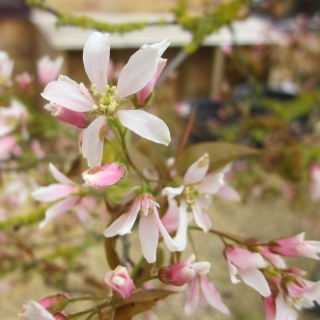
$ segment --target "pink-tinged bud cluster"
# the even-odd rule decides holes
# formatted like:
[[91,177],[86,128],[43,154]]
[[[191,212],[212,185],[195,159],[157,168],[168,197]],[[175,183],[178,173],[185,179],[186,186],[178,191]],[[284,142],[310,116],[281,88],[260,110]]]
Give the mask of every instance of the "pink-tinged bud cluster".
[[228,263],[229,272],[231,277],[231,282],[236,283],[241,282],[236,277],[237,274],[239,274],[244,282],[259,292],[262,296],[266,297],[271,294],[270,289],[268,283],[260,269],[266,268],[268,264],[264,259],[261,254],[248,251],[247,249],[228,247],[225,249],[225,253]]
[[85,181],[83,186],[97,189],[106,188],[111,186],[115,184],[121,179],[122,179],[124,174],[125,174],[126,170],[125,166],[123,164],[119,164],[114,162],[115,163],[111,163],[98,167],[92,168],[83,172],[82,176]]
[[188,315],[193,314],[196,310],[200,304],[209,304],[214,308],[225,314],[230,314],[230,312],[226,305],[223,302],[219,293],[215,288],[212,282],[211,283],[206,275],[201,275],[199,281],[198,277],[194,277],[190,283],[188,290],[187,297],[185,302],[183,306],[183,311]]
[[133,281],[130,277],[128,273],[126,268],[122,266],[116,266],[118,267],[114,270],[107,273],[106,274],[104,280],[107,285],[111,287],[114,292],[119,296],[124,299],[130,296],[134,289],[135,289]]
[[264,303],[266,318],[266,320],[297,320],[298,315],[295,309],[300,310],[303,308],[311,308],[314,306],[314,302],[320,303],[320,282],[314,282],[303,279],[294,273],[286,272],[284,276],[280,277],[276,277],[270,276],[270,280],[273,284],[272,295],[264,299]]
[[67,305],[69,304],[70,298],[68,294],[66,293],[61,293],[54,296],[51,296],[43,299],[38,302],[40,305],[50,312],[53,313],[64,310]]
[[305,234],[304,232],[292,237],[273,240],[270,244],[270,250],[275,253],[285,256],[294,257],[306,257],[315,259],[319,261],[320,245],[320,241],[308,241],[304,240]]
[[87,128],[91,118],[84,113],[71,110],[54,103],[53,102],[51,106],[52,110],[52,115],[61,121],[78,127],[81,128]]
[[33,80],[33,79],[28,72],[24,72],[20,74],[15,77],[17,84],[18,82],[19,88],[23,91],[28,92],[30,90]]
[[49,56],[45,55],[37,61],[37,72],[39,81],[42,85],[46,85],[50,82],[57,79],[59,73],[63,63],[63,57],[61,56],[54,60],[51,60]]
[[211,268],[211,264],[208,262],[194,262],[195,258],[194,254],[185,261],[181,263],[165,267],[160,268],[158,272],[158,276],[160,280],[166,284],[170,284],[178,286],[182,286],[190,281],[199,274],[207,274]]

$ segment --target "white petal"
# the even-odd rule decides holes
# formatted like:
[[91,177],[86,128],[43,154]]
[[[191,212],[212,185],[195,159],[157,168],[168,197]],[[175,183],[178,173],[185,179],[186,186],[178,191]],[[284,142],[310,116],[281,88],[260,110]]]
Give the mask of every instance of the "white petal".
[[123,235],[129,233],[131,233],[131,230],[139,212],[140,208],[141,197],[138,197],[133,205],[129,210],[129,211],[123,214],[110,225],[103,233],[105,237],[112,237],[118,234]]
[[171,139],[170,136],[170,132],[166,124],[159,118],[149,113],[142,110],[118,110],[117,114],[122,125],[128,128],[137,134],[149,140],[166,145],[170,143]]
[[78,87],[67,82],[63,81],[51,81],[45,88],[42,94],[41,94],[43,98],[51,102],[53,102],[71,110],[79,112],[86,112],[92,110],[92,106],[95,104],[94,100],[81,91],[80,86]]
[[156,254],[158,243],[158,230],[156,218],[154,214],[150,214],[146,216],[141,216],[139,223],[139,234],[142,251],[143,255],[148,262],[148,263],[152,263],[156,261]]
[[224,185],[220,187],[216,194],[221,197],[227,200],[234,201],[241,201],[241,198],[239,194],[235,189],[228,185]]
[[105,92],[105,87],[108,83],[107,74],[107,68],[109,63],[110,51],[110,45],[108,39],[109,34],[103,34],[99,32],[93,32],[88,38],[85,44],[83,52],[83,59],[85,70],[92,84],[96,84],[99,92]]
[[246,284],[250,286],[259,292],[262,296],[267,297],[271,295],[271,291],[270,290],[267,282],[264,276],[261,271],[255,268],[242,269],[238,267],[238,273]]
[[140,207],[141,197],[138,197],[127,215],[127,219],[126,219],[125,223],[119,231],[119,234],[122,235],[129,233],[130,233],[135,221],[136,221],[139,210],[140,212]]
[[170,200],[174,198],[174,197],[181,194],[184,189],[184,187],[182,184],[181,186],[176,188],[170,187],[166,187],[162,190],[162,194],[167,196],[169,201]]
[[83,157],[87,159],[89,167],[94,168],[92,167],[97,167],[101,165],[102,156],[103,152],[104,136],[106,128],[106,124],[107,118],[104,116],[100,116],[94,120],[88,127],[85,131],[84,136],[83,134],[82,151]]
[[187,206],[185,201],[181,201],[181,204],[179,210],[179,224],[176,235],[173,239],[174,243],[178,246],[178,251],[184,251],[187,245],[187,235],[188,225],[187,210]]
[[158,54],[157,58],[160,59],[160,58],[166,49],[169,47],[170,43],[170,39],[168,38],[165,39],[158,43],[152,44],[154,45],[148,45],[152,48],[156,50],[158,50]]
[[178,250],[178,247],[172,239],[163,225],[159,217],[158,213],[154,208],[153,214],[150,215],[153,215],[155,220],[156,220],[157,226],[159,230],[163,237],[163,239],[167,247],[170,251],[174,252]]
[[78,191],[77,187],[63,184],[52,184],[50,185],[45,187],[41,187],[32,193],[32,196],[35,200],[43,202],[52,202],[62,198],[68,197],[69,195]]
[[139,91],[146,86],[155,74],[157,70],[157,66],[160,58],[164,51],[170,44],[169,39],[165,39],[160,43],[154,45],[148,46],[144,46],[143,50],[139,50],[131,56],[128,62],[121,71],[118,81],[117,87],[120,98],[126,97]]
[[33,320],[55,320],[55,317],[41,305],[39,303],[32,300],[31,299],[26,307],[26,309],[24,313],[18,315],[26,319]]
[[204,232],[208,232],[210,229],[212,224],[207,214],[207,213],[204,212],[202,208],[197,202],[197,199],[192,207],[192,209],[195,221],[200,228],[203,229]]
[[63,184],[68,184],[73,185],[74,183],[74,182],[61,172],[51,163],[49,163],[49,169],[51,173],[55,180]]
[[103,233],[105,237],[112,237],[118,235],[119,230],[120,230],[125,223],[128,217],[128,214],[122,214],[119,218],[114,221]]
[[78,203],[77,210],[77,215],[80,220],[84,226],[91,229],[94,225],[94,221],[92,217],[85,206],[83,201],[82,200]]
[[288,305],[283,296],[283,293],[281,292],[280,291],[275,301],[276,313],[274,320],[294,320],[298,319],[298,315],[296,311],[290,306]]
[[219,173],[217,174],[212,176],[208,176],[203,179],[199,184],[198,186],[198,190],[203,193],[209,194],[213,194],[217,192],[219,189],[224,183],[223,179],[224,175],[223,173]]
[[189,167],[184,177],[184,184],[193,184],[198,182],[202,180],[206,174],[209,167],[209,158],[208,154],[205,154]]
[[45,215],[45,219],[40,223],[39,228],[43,228],[48,222],[71,209],[74,204],[79,200],[79,196],[73,196],[75,197],[70,197],[59,202],[52,206],[46,211]]

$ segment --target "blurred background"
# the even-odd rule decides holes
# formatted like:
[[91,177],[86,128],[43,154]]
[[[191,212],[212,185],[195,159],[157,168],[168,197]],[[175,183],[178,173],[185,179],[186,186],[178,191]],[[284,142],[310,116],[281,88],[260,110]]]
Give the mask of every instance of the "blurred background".
[[[273,237],[291,236],[306,230],[309,239],[320,240],[319,192],[310,185],[320,184],[309,169],[320,164],[320,0],[257,0],[239,12],[237,20],[207,37],[200,48],[184,58],[177,68],[169,72],[153,99],[159,114],[166,118],[171,131],[178,134],[186,125],[193,109],[196,108],[196,118],[190,137],[190,144],[208,141],[222,141],[242,144],[260,150],[262,155],[256,160],[240,160],[236,162],[230,178],[234,187],[240,194],[242,201],[235,203],[220,199],[214,202],[210,215],[215,228],[254,237],[267,241]],[[82,63],[82,51],[85,41],[92,30],[69,26],[55,27],[56,16],[50,12],[29,8],[22,0],[0,0],[0,50],[5,50],[15,62],[14,76],[24,71],[36,76],[36,60],[47,53],[52,59],[62,54],[64,62],[61,74],[65,74],[76,81],[90,85]],[[160,19],[174,21],[173,9],[178,1],[166,0],[159,1],[147,0],[49,0],[45,3],[53,10],[88,16],[103,21],[117,23],[132,21],[149,21],[151,25],[140,31],[134,31],[124,34],[110,34],[111,56],[114,68],[113,75],[116,82],[119,71],[131,55],[145,43],[155,43],[169,36],[171,44],[164,56],[169,62],[174,60],[181,51],[192,39],[192,34],[175,24],[169,23],[162,26],[151,24]],[[230,285],[229,275],[225,273],[225,263],[221,257],[221,246],[214,242],[210,243],[202,236],[198,239],[203,259],[214,260],[211,276],[216,286],[233,313],[231,317],[222,316],[215,310],[206,307],[196,315],[185,318],[250,320],[263,319],[263,306],[257,294],[242,284]],[[37,300],[56,291],[55,281],[26,270],[17,270],[16,274],[0,279],[0,319],[17,319],[17,314],[30,298]],[[107,268],[103,250],[90,248],[80,260],[80,265],[102,279]],[[155,311],[159,319],[181,319],[180,307],[184,297],[158,304]],[[217,8],[224,0],[190,0],[187,7],[191,15],[202,15]],[[39,94],[42,86],[34,80],[33,88],[28,97],[30,103],[42,113],[45,102]],[[297,266],[309,271],[309,279],[319,279],[317,262],[293,259]],[[84,291],[94,283],[84,284],[75,276],[70,280],[73,286]],[[300,319],[316,319],[320,317],[316,309],[302,313]],[[26,98],[25,93],[19,92],[17,82],[12,83],[20,98]],[[29,237],[28,231],[22,231],[22,236]],[[133,249],[133,257],[141,255]],[[50,144],[44,142],[44,148],[49,148]]]

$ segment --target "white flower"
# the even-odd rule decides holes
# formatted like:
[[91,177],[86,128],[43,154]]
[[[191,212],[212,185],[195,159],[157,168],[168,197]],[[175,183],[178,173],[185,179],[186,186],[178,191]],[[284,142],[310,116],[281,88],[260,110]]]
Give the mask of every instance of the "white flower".
[[82,150],[83,156],[87,159],[89,167],[93,167],[100,166],[102,158],[104,135],[108,119],[114,119],[118,118],[122,125],[133,131],[137,134],[149,140],[166,145],[170,144],[170,133],[168,128],[162,120],[151,114],[141,110],[120,110],[126,101],[123,99],[141,90],[147,85],[157,72],[158,66],[161,60],[161,56],[171,42],[167,39],[153,45],[144,45],[142,48],[132,55],[128,62],[121,71],[118,81],[117,87],[108,85],[107,68],[109,63],[110,47],[108,40],[108,34],[104,34],[97,32],[93,32],[87,40],[84,47],[83,58],[85,70],[92,84],[92,88],[91,93],[83,84],[79,84],[67,77],[60,76],[58,81],[52,81],[47,85],[42,94],[44,98],[59,105],[74,111],[81,112],[86,112],[90,111],[98,115],[94,121],[89,125],[84,134],[83,139]]

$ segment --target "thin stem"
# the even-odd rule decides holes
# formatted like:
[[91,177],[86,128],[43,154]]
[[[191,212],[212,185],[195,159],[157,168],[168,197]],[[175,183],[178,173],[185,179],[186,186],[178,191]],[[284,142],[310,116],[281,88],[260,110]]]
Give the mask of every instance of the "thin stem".
[[122,147],[127,161],[137,174],[140,180],[142,185],[143,185],[143,183],[147,182],[139,168],[135,165],[129,154],[127,146],[125,139],[125,136],[123,132],[120,127],[119,125],[118,127],[118,131],[120,135]]
[[[230,234],[213,229],[210,229],[209,232],[210,233],[218,235],[220,237],[226,238],[235,242],[242,245],[246,246],[248,245],[245,239],[246,238],[238,237],[240,236]],[[198,230],[198,231],[202,231],[202,229],[198,227],[192,226],[190,226],[189,229]]]
[[143,263],[144,263],[144,259],[145,260],[143,256],[142,256],[138,263],[135,265],[132,271],[130,276],[132,280],[133,279],[134,279]]

